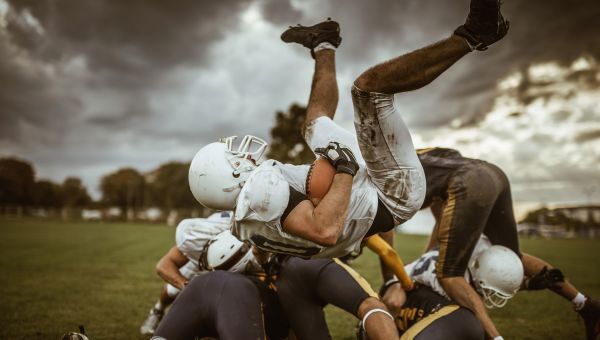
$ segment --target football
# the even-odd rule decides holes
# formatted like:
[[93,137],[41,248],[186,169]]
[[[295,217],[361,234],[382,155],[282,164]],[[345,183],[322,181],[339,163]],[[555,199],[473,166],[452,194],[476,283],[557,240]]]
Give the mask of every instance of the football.
[[336,173],[335,169],[326,158],[320,157],[315,160],[310,167],[306,182],[307,195],[313,203],[317,202],[325,196],[331,186],[334,177]]

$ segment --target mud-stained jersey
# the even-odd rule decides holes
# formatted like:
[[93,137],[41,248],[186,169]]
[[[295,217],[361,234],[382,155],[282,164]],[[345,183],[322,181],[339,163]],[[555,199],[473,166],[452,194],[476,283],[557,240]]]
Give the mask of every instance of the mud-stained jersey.
[[[439,282],[436,275],[436,265],[440,251],[436,248],[425,253],[418,259],[405,266],[407,273],[417,282],[428,287],[429,287],[437,293],[447,298],[449,298]],[[469,270],[465,271],[464,277],[468,283],[472,280],[468,271],[472,271],[475,261],[480,254],[492,245],[486,236],[482,234],[469,260]]]
[[247,180],[238,197],[233,222],[232,233],[242,241],[247,241],[260,248],[267,251],[288,254],[305,258],[330,258],[343,256],[351,252],[360,250],[360,243],[368,231],[377,212],[378,201],[377,192],[368,178],[365,168],[361,168],[354,178],[349,205],[347,217],[337,244],[331,247],[324,247],[316,243],[290,234],[283,230],[281,219],[289,203],[291,190],[296,190],[299,194],[306,195],[305,183],[308,172],[308,166],[295,166],[287,164],[283,164],[273,160],[269,160],[262,163]]
[[180,222],[176,229],[176,247],[193,263],[195,268],[199,268],[198,262],[200,258],[202,251],[207,244],[211,240],[220,233],[230,228],[231,213],[227,212],[216,213],[207,218],[199,218],[185,219]]

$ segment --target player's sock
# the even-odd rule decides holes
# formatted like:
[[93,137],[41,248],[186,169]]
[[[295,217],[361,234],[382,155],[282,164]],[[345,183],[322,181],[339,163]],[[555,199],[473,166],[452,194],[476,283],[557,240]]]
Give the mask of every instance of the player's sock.
[[584,295],[579,292],[577,294],[571,301],[575,310],[578,311],[582,309],[584,307],[586,299],[587,299]]
[[155,304],[154,309],[157,311],[163,311],[165,308],[165,306],[163,305],[161,301],[159,301]]
[[336,51],[336,47],[332,44],[328,42],[323,42],[319,44],[313,49],[314,54],[322,50],[329,49],[335,51]]

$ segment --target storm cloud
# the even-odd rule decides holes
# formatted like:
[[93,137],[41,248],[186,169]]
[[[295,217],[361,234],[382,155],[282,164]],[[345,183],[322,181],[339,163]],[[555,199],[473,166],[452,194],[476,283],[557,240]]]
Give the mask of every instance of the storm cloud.
[[[470,1],[408,0],[357,1],[339,0],[299,0],[147,1],[90,0],[70,1],[0,0],[0,154],[25,157],[34,163],[40,176],[61,180],[68,175],[81,176],[93,191],[100,175],[122,166],[133,166],[146,171],[168,160],[188,160],[199,147],[222,136],[251,133],[267,138],[275,110],[285,110],[292,102],[307,103],[313,62],[304,48],[281,43],[278,36],[288,25],[313,23],[329,17],[341,22],[343,41],[337,56],[338,78],[341,96],[337,119],[343,126],[352,127],[352,109],[348,91],[354,78],[371,65],[447,37],[465,18]],[[595,0],[570,1],[550,0],[506,1],[503,11],[512,24],[508,36],[488,51],[467,56],[430,86],[416,92],[397,96],[397,104],[410,127],[423,142],[444,140],[427,138],[451,126],[466,129],[479,127],[495,109],[499,80],[519,72],[527,76],[530,65],[551,62],[566,66],[583,55],[600,60],[600,7]],[[572,138],[579,143],[597,145],[598,129],[592,126],[579,128]],[[587,88],[598,89],[598,79],[593,75],[587,78]],[[586,82],[577,76],[578,84]]]

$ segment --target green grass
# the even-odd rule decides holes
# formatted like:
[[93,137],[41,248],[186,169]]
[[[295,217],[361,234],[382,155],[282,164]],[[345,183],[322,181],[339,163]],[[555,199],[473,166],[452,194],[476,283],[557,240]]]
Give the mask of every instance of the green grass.
[[[174,229],[159,225],[104,223],[83,223],[33,220],[0,219],[0,339],[58,339],[62,333],[77,329],[78,324],[84,324],[91,339],[143,339],[138,334],[138,329],[148,310],[156,300],[162,284],[154,272],[154,264],[174,243]],[[492,312],[493,318],[501,332],[508,339],[560,339],[583,338],[583,326],[567,302],[549,292],[524,292],[515,297],[504,309]],[[523,239],[522,250],[543,258],[561,268],[574,283],[586,294],[600,296],[600,267],[597,262],[600,254],[600,242],[587,240],[537,240]],[[327,307],[328,320],[334,339],[353,339],[356,320],[351,316],[333,307]],[[396,246],[404,260],[408,262],[418,256],[426,240],[423,236],[399,235]],[[355,267],[377,289],[381,283],[377,259],[368,250],[364,255],[355,261]]]

